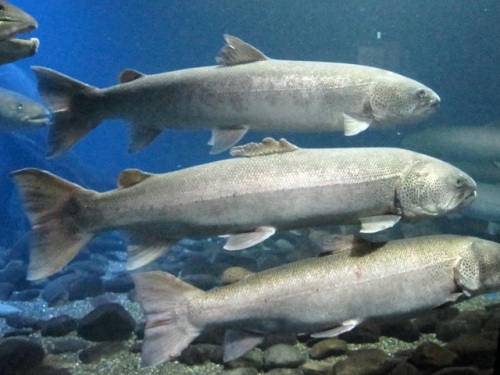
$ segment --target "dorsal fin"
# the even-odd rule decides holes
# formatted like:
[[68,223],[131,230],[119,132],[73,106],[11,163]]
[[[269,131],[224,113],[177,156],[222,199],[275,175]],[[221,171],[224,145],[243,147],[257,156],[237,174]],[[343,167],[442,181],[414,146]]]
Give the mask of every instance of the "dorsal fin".
[[278,141],[270,137],[266,137],[268,138],[263,139],[262,143],[257,143],[253,142],[240,146],[236,146],[230,149],[230,153],[232,156],[249,157],[259,156],[280,153],[288,152],[297,150],[300,148],[285,140],[287,139],[282,138]]
[[252,62],[268,60],[268,58],[259,50],[238,38],[224,33],[224,38],[226,42],[216,58],[216,62],[222,65],[229,66],[250,63]]
[[347,235],[335,234],[333,235],[329,235],[323,236],[320,240],[321,253],[318,255],[323,256],[331,254],[336,254],[348,251],[350,257],[361,257],[385,245],[387,242],[374,242],[352,235]]
[[130,69],[126,69],[121,72],[119,76],[119,83],[124,84],[122,83],[127,83],[143,77],[146,75],[138,71]]
[[144,172],[138,169],[127,169],[122,171],[118,177],[117,183],[119,188],[127,188],[135,185],[145,180],[153,174]]

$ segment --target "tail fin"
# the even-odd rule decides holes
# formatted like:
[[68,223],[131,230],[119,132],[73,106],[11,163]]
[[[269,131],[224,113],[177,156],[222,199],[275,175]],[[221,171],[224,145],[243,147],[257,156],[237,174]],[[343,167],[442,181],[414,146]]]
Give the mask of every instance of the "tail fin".
[[43,101],[50,110],[52,114],[52,119],[49,134],[49,148],[48,157],[56,156],[65,152],[99,124],[101,120],[93,118],[93,105],[88,96],[99,89],[47,68],[33,66],[32,68],[38,80],[38,88]]
[[199,298],[203,298],[204,292],[178,279],[173,275],[163,272],[147,272],[132,275],[135,283],[137,298],[141,303],[147,319],[146,323],[144,343],[142,349],[142,367],[154,366],[179,356],[184,349],[200,334],[202,327],[196,327],[189,320],[189,314],[188,295],[199,294]]
[[22,169],[11,174],[15,181],[18,188],[33,229],[34,238],[30,254],[30,263],[28,269],[28,280],[37,280],[51,275],[58,271],[77,255],[78,251],[93,237],[93,233],[87,233],[80,228],[78,220],[82,213],[82,201],[96,193],[85,189],[42,170],[36,169]]

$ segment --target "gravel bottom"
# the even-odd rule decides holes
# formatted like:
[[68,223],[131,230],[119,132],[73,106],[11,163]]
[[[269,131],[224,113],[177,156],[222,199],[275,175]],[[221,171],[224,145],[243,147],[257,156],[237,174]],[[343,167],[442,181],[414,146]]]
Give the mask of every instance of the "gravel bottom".
[[[193,366],[188,366],[176,361],[169,362],[153,368],[140,368],[140,355],[127,350],[136,340],[131,339],[123,343],[123,349],[117,353],[104,358],[93,364],[84,364],[79,361],[77,353],[66,354],[55,356],[49,354],[47,361],[58,367],[68,368],[73,375],[93,375],[102,371],[107,375],[132,375],[136,374],[147,375],[152,374],[193,375],[214,375],[223,370],[223,366],[208,362],[203,365]],[[19,308],[26,315],[42,319],[47,319],[65,314],[78,318],[83,316],[94,308],[92,300],[77,301],[56,307],[48,307],[43,300],[39,299],[31,302],[10,302],[8,303]],[[354,350],[370,348],[376,348],[384,350],[387,354],[392,355],[401,350],[413,349],[425,342],[443,343],[436,339],[435,334],[424,334],[417,342],[409,343],[390,337],[381,337],[379,342],[367,344],[348,344],[349,350]],[[470,310],[479,309],[498,302],[498,298],[489,298],[480,296],[454,305],[461,310]],[[131,301],[123,294],[110,295],[110,298],[123,305],[138,322],[143,320],[143,314],[139,304]],[[51,346],[51,342],[57,339],[41,337],[38,332],[30,337],[40,342],[47,348]],[[12,329],[5,324],[5,319],[0,319],[0,336]],[[346,358],[346,356],[330,357],[332,365]],[[299,343],[297,347],[302,353],[307,354],[307,346]]]

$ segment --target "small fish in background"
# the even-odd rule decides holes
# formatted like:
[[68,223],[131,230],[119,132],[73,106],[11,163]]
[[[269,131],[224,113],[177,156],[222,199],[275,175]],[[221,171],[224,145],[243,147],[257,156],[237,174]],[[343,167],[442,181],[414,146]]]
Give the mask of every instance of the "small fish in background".
[[50,112],[40,104],[33,100],[21,94],[5,89],[0,88],[0,131],[14,131],[40,127],[47,125],[49,121]]
[[500,233],[500,184],[494,184],[478,183],[477,186],[478,198],[469,206],[455,215],[455,216],[473,218],[487,221],[487,230],[488,234],[493,235]]
[[471,203],[475,197],[475,182],[467,175],[449,164],[427,156],[402,149],[390,148],[301,149],[283,139],[279,142],[267,137],[262,143],[253,143],[233,148],[230,154],[241,157],[214,162],[163,174],[151,174],[136,170],[126,170],[120,175],[117,189],[101,193],[86,189],[42,170],[30,168],[17,171],[12,174],[34,232],[34,241],[31,249],[28,279],[35,280],[54,274],[72,260],[83,246],[99,233],[111,229],[123,230],[131,236],[127,269],[136,269],[156,259],[182,238],[193,236],[221,236],[227,238],[224,250],[239,250],[251,247],[269,238],[277,231],[325,225],[361,225],[361,233],[374,233],[393,226],[401,220],[419,220],[433,218],[457,211]]
[[451,304],[469,297],[500,290],[500,244],[478,238],[448,235],[437,235],[388,242],[384,244],[369,244],[366,252],[358,241],[354,252],[347,249],[318,258],[306,259],[246,276],[241,281],[204,292],[165,272],[150,272],[133,274],[137,298],[142,304],[146,317],[145,336],[142,349],[142,366],[149,367],[174,359],[207,327],[226,329],[224,344],[224,362],[236,359],[260,344],[267,333],[311,333],[314,338],[334,337],[370,320],[393,321],[398,318],[406,318],[437,307]]
[[225,151],[238,142],[248,130],[298,132],[324,132],[341,131],[350,137],[370,127],[379,128],[421,120],[435,111],[440,102],[439,96],[429,88],[414,80],[383,69],[353,64],[278,60],[270,59],[254,47],[233,36],[224,35],[226,43],[217,59],[219,66],[202,67],[150,75],[131,70],[122,71],[119,85],[103,89],[93,87],[48,68],[34,67],[41,97],[54,115],[49,137],[49,156],[56,156],[66,151],[103,121],[109,119],[124,119],[131,123],[131,139],[129,151],[134,152],[146,146],[167,128],[188,129],[211,128],[212,136],[208,144],[212,146],[210,153],[215,154]]
[[457,161],[472,161],[493,162],[500,163],[500,122],[496,121],[482,126],[438,126],[410,134],[401,143],[402,147],[415,151],[420,152],[452,162]]
[[31,38],[27,40],[16,38],[17,34],[28,33],[32,31],[38,27],[37,21],[30,15],[18,8],[2,0],[0,0],[0,65],[9,63],[32,56],[37,52],[40,43],[37,38]]

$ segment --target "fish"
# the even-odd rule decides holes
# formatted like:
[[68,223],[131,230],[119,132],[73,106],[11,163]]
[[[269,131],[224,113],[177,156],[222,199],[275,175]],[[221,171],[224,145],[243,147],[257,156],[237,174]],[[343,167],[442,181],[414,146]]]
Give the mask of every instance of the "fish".
[[500,232],[500,184],[477,183],[478,198],[469,206],[456,215],[460,217],[465,217],[483,220],[488,222],[487,230],[490,235],[494,235]]
[[483,161],[500,162],[500,122],[496,122],[480,126],[438,126],[423,130],[409,135],[402,141],[401,146],[408,149],[419,152],[450,161]]
[[151,367],[175,358],[206,328],[225,329],[224,350],[224,362],[238,358],[262,342],[264,336],[273,333],[311,334],[315,338],[335,337],[367,321],[393,321],[399,318],[407,318],[438,307],[449,305],[473,296],[500,290],[500,244],[478,238],[453,235],[436,235],[391,241],[378,245],[374,251],[361,252],[345,250],[321,257],[305,259],[250,275],[238,282],[205,292],[182,281],[171,274],[159,271],[132,274],[135,284],[136,298],[142,305],[146,317],[141,366]]
[[50,113],[44,106],[24,95],[7,89],[0,88],[0,131],[6,131],[23,130],[31,128],[39,128],[49,124]]
[[27,40],[16,38],[17,34],[29,33],[38,27],[38,23],[32,16],[20,9],[3,0],[0,0],[0,64],[6,64],[28,57],[32,56],[37,52],[40,42],[38,38],[31,38]]
[[361,233],[372,233],[391,227],[401,220],[415,220],[438,217],[465,207],[475,199],[475,182],[467,175],[451,165],[428,156],[397,148],[302,149],[284,140],[266,138],[263,142],[234,147],[231,151],[235,158],[217,161],[163,174],[152,174],[134,169],[124,170],[118,178],[118,189],[100,193],[86,189],[42,170],[30,168],[12,172],[13,177],[34,232],[34,242],[31,248],[27,279],[34,280],[48,276],[63,268],[96,234],[109,230],[123,230],[130,235],[127,266],[130,271],[155,260],[183,237],[221,236],[226,238],[224,250],[239,250],[251,247],[269,238],[277,231],[325,225],[361,224]]
[[48,155],[52,157],[63,153],[106,119],[123,119],[131,123],[130,152],[136,152],[149,144],[166,128],[186,129],[211,128],[212,136],[208,143],[211,147],[210,154],[216,154],[225,151],[240,141],[249,129],[261,131],[314,132],[342,131],[349,136],[357,134],[370,126],[377,128],[421,120],[436,111],[441,98],[428,87],[414,80],[386,70],[361,65],[321,62],[276,60],[269,58],[256,48],[233,36],[224,35],[226,42],[217,59],[219,65],[186,69],[158,74],[147,75],[133,70],[125,70],[120,75],[120,84],[102,89],[91,86],[48,68],[36,66],[32,68],[37,78],[41,98],[54,114],[49,136]]

